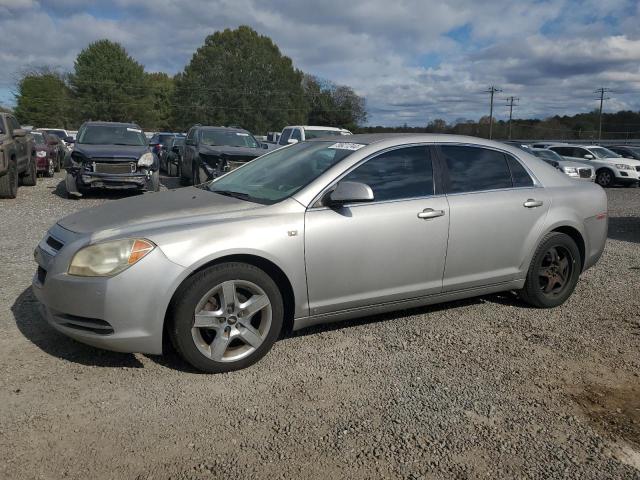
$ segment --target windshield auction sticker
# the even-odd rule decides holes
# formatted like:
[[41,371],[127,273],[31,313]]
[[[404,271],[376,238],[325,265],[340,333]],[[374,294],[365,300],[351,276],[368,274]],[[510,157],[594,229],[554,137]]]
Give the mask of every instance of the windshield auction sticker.
[[344,142],[340,142],[332,145],[327,148],[333,149],[337,149],[350,150],[355,151],[365,147],[365,144],[352,143]]

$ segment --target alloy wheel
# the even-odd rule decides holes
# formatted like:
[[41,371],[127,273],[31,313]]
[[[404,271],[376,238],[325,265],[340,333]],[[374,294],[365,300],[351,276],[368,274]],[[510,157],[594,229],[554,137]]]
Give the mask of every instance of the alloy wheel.
[[610,185],[612,181],[612,177],[610,172],[606,170],[605,170],[597,174],[597,183],[602,186],[608,186]]
[[272,319],[272,308],[270,300],[262,288],[251,282],[243,280],[230,280],[222,283],[207,292],[197,304],[194,313],[194,322],[191,331],[193,340],[199,351],[206,357],[218,362],[234,362],[249,356],[262,344],[269,333]]
[[560,246],[556,246],[548,249],[544,255],[538,271],[539,284],[540,288],[545,295],[554,296],[562,294],[568,284],[573,272],[574,264],[572,256],[570,251],[564,247]]

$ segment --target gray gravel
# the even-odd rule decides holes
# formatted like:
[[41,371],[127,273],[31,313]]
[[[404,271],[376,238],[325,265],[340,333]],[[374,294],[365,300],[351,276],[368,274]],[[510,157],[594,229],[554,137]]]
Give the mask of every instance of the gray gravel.
[[310,329],[277,342],[269,356],[248,370],[213,377],[196,373],[173,354],[161,357],[112,353],[81,345],[51,330],[40,317],[29,285],[34,269],[32,250],[50,225],[65,214],[118,197],[102,194],[76,201],[60,198],[60,177],[39,180],[37,187],[20,187],[18,199],[0,201],[0,478],[161,478],[190,479],[219,478],[557,478],[604,479],[640,478],[640,189],[609,189],[611,231],[605,254],[597,266],[584,274],[571,300],[559,309],[543,311],[528,308],[509,295],[497,295]]

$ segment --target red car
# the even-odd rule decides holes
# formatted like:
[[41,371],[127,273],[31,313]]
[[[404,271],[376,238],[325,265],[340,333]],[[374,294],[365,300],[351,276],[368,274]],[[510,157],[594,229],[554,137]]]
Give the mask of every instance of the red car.
[[60,170],[61,162],[59,144],[59,140],[54,136],[42,131],[34,131],[30,134],[34,137],[34,147],[33,158],[36,158],[37,173],[42,174],[48,177],[52,177],[54,173]]

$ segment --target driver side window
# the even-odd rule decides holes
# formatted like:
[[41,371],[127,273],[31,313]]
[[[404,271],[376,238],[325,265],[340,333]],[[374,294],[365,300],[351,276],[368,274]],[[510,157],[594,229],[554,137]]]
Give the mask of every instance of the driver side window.
[[374,202],[415,198],[433,195],[434,191],[433,171],[430,150],[427,146],[411,146],[392,150],[381,154],[367,161],[345,176],[342,181],[360,182],[368,185],[372,189],[374,196]]

